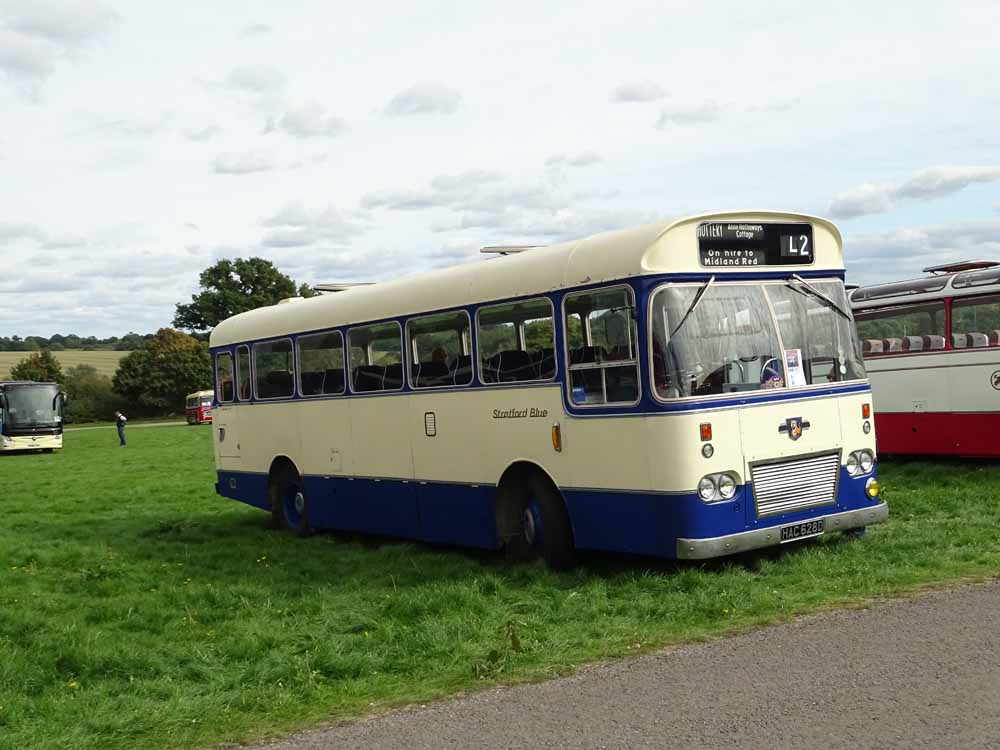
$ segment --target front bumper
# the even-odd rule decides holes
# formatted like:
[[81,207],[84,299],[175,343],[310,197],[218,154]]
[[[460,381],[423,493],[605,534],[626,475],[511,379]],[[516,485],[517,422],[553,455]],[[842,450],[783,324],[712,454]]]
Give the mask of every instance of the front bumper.
[[61,433],[54,435],[29,435],[0,438],[0,448],[4,451],[38,450],[53,449],[57,449],[62,447],[63,441]]
[[[773,526],[765,528],[712,538],[677,539],[676,556],[680,559],[706,559],[729,555],[779,544],[779,531],[782,526]],[[888,518],[888,506],[884,501],[877,505],[828,515],[814,517],[825,519],[825,532],[829,531],[841,531],[883,522]]]

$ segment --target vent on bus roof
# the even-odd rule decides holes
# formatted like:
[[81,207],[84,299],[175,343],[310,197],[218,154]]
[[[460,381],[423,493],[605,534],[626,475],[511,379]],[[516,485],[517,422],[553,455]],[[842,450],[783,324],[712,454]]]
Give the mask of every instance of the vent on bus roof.
[[346,291],[358,287],[373,285],[374,282],[354,282],[352,283],[335,283],[317,284],[313,286],[313,289],[322,293],[333,293]]
[[490,255],[502,255],[515,254],[543,247],[539,245],[510,245],[508,246],[489,246],[481,248],[480,253]]
[[923,268],[923,272],[934,274],[943,274],[989,268],[1000,266],[1000,262],[996,261],[982,260],[970,260],[966,261],[956,262]]

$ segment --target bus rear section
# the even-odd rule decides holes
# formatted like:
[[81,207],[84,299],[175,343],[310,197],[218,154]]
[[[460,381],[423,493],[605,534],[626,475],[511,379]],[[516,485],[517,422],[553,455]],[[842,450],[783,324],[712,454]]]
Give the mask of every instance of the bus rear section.
[[39,451],[50,452],[63,447],[63,415],[65,396],[58,384],[21,381],[0,382],[0,452]]
[[190,394],[186,398],[186,405],[185,412],[188,425],[207,424],[212,424],[212,410],[213,390],[206,390]]
[[850,295],[874,395],[880,448],[883,453],[1000,458],[1000,263],[992,261],[968,261],[925,269],[933,274],[923,278],[855,289]]

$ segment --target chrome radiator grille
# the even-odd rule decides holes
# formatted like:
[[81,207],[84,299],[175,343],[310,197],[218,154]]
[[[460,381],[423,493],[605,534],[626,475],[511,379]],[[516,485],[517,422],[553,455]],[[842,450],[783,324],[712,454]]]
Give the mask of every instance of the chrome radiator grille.
[[751,465],[751,474],[758,518],[835,503],[840,469],[840,452],[794,458],[789,460]]

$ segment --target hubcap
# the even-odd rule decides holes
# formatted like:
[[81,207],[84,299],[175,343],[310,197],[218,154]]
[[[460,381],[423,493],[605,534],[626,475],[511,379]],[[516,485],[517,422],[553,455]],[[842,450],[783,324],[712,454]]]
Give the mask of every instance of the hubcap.
[[530,507],[524,510],[522,517],[522,529],[524,537],[529,545],[534,545],[536,534],[536,527],[534,515]]
[[305,498],[302,492],[296,492],[294,499],[294,505],[296,512],[300,514],[304,511],[305,507]]

